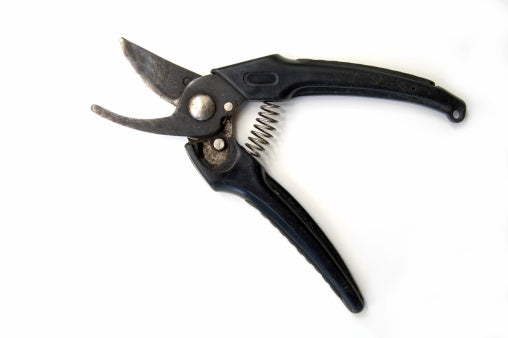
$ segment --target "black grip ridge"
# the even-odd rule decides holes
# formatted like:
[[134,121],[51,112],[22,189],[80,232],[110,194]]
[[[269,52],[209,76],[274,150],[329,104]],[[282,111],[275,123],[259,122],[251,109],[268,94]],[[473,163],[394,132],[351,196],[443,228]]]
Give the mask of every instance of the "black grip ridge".
[[266,173],[263,167],[231,138],[229,144],[231,154],[223,165],[216,167],[210,166],[199,154],[199,149],[191,143],[186,144],[186,148],[191,159],[196,167],[211,186],[215,190],[232,192],[241,196],[268,218],[272,223],[322,275],[350,311],[356,313],[361,311],[364,306],[364,301],[358,288],[344,262],[330,241],[312,218],[305,210],[288,192]]

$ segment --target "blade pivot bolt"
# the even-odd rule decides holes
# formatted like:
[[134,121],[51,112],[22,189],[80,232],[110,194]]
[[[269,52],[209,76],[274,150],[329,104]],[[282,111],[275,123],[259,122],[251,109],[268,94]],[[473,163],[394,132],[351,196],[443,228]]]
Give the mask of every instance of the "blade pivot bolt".
[[199,94],[192,97],[189,102],[188,108],[189,112],[194,119],[201,121],[207,120],[213,116],[215,112],[215,103],[213,99],[209,96],[204,94]]

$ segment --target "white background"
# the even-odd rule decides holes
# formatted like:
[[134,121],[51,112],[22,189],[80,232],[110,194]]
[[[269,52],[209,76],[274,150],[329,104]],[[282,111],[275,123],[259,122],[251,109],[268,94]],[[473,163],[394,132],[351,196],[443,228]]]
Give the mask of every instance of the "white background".
[[[0,186],[0,337],[493,337],[508,337],[508,85],[508,3],[504,1],[248,1],[128,1],[118,2],[92,1],[80,3],[50,1],[6,2],[0,6],[1,63]],[[148,134],[118,126],[95,115],[88,109],[93,102],[119,113],[137,117],[167,116],[174,108],[147,89],[123,56],[117,39],[122,36],[180,65],[204,75],[211,69],[273,53],[292,58],[313,58],[370,64],[427,77],[467,101],[468,117],[462,124],[452,124],[443,114],[417,105],[385,100],[350,97],[304,97],[282,104],[278,139],[262,160],[268,172],[293,194],[324,229],[347,262],[365,297],[366,309],[359,315],[350,314],[320,276],[260,213],[236,196],[214,192],[194,169],[183,148],[186,138]],[[236,117],[237,138],[244,140],[257,113],[257,104],[250,104]]]

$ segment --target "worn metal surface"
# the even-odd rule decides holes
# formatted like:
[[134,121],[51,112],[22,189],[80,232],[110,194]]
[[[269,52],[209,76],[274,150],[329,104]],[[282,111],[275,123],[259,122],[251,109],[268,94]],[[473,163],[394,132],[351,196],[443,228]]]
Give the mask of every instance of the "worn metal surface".
[[120,42],[124,53],[126,57],[136,71],[150,88],[162,97],[176,106],[187,84],[200,76],[200,75],[186,69],[170,62],[125,39],[121,38]]
[[[224,126],[224,130],[218,135],[210,138],[199,140],[203,145],[203,156],[210,165],[214,167],[221,165],[227,158],[229,154],[229,150],[228,144],[233,136],[232,123],[231,119],[227,119]],[[221,149],[216,149],[215,144],[215,140],[221,139],[225,143]]]

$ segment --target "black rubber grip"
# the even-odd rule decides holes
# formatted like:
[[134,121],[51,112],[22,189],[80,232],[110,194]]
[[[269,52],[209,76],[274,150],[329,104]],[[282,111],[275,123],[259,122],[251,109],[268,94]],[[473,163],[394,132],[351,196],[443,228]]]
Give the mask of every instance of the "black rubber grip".
[[277,54],[260,58],[213,70],[212,73],[219,75],[227,81],[248,100],[269,101],[279,101],[302,95],[356,95],[400,100],[424,105],[447,114],[450,119],[455,122],[460,122],[465,118],[466,106],[462,100],[440,87],[434,85],[432,81],[404,73],[376,67],[342,62],[303,59],[297,60],[289,60]]
[[350,311],[356,313],[363,309],[364,301],[348,269],[335,248],[313,219],[297,201],[281,186],[266,173],[263,167],[246,152],[234,139],[229,139],[230,160],[219,167],[212,167],[199,156],[199,150],[195,144],[187,143],[186,148],[191,159],[197,168],[214,190],[233,192],[241,196],[254,206],[276,226],[280,231],[316,269],[324,278]]

